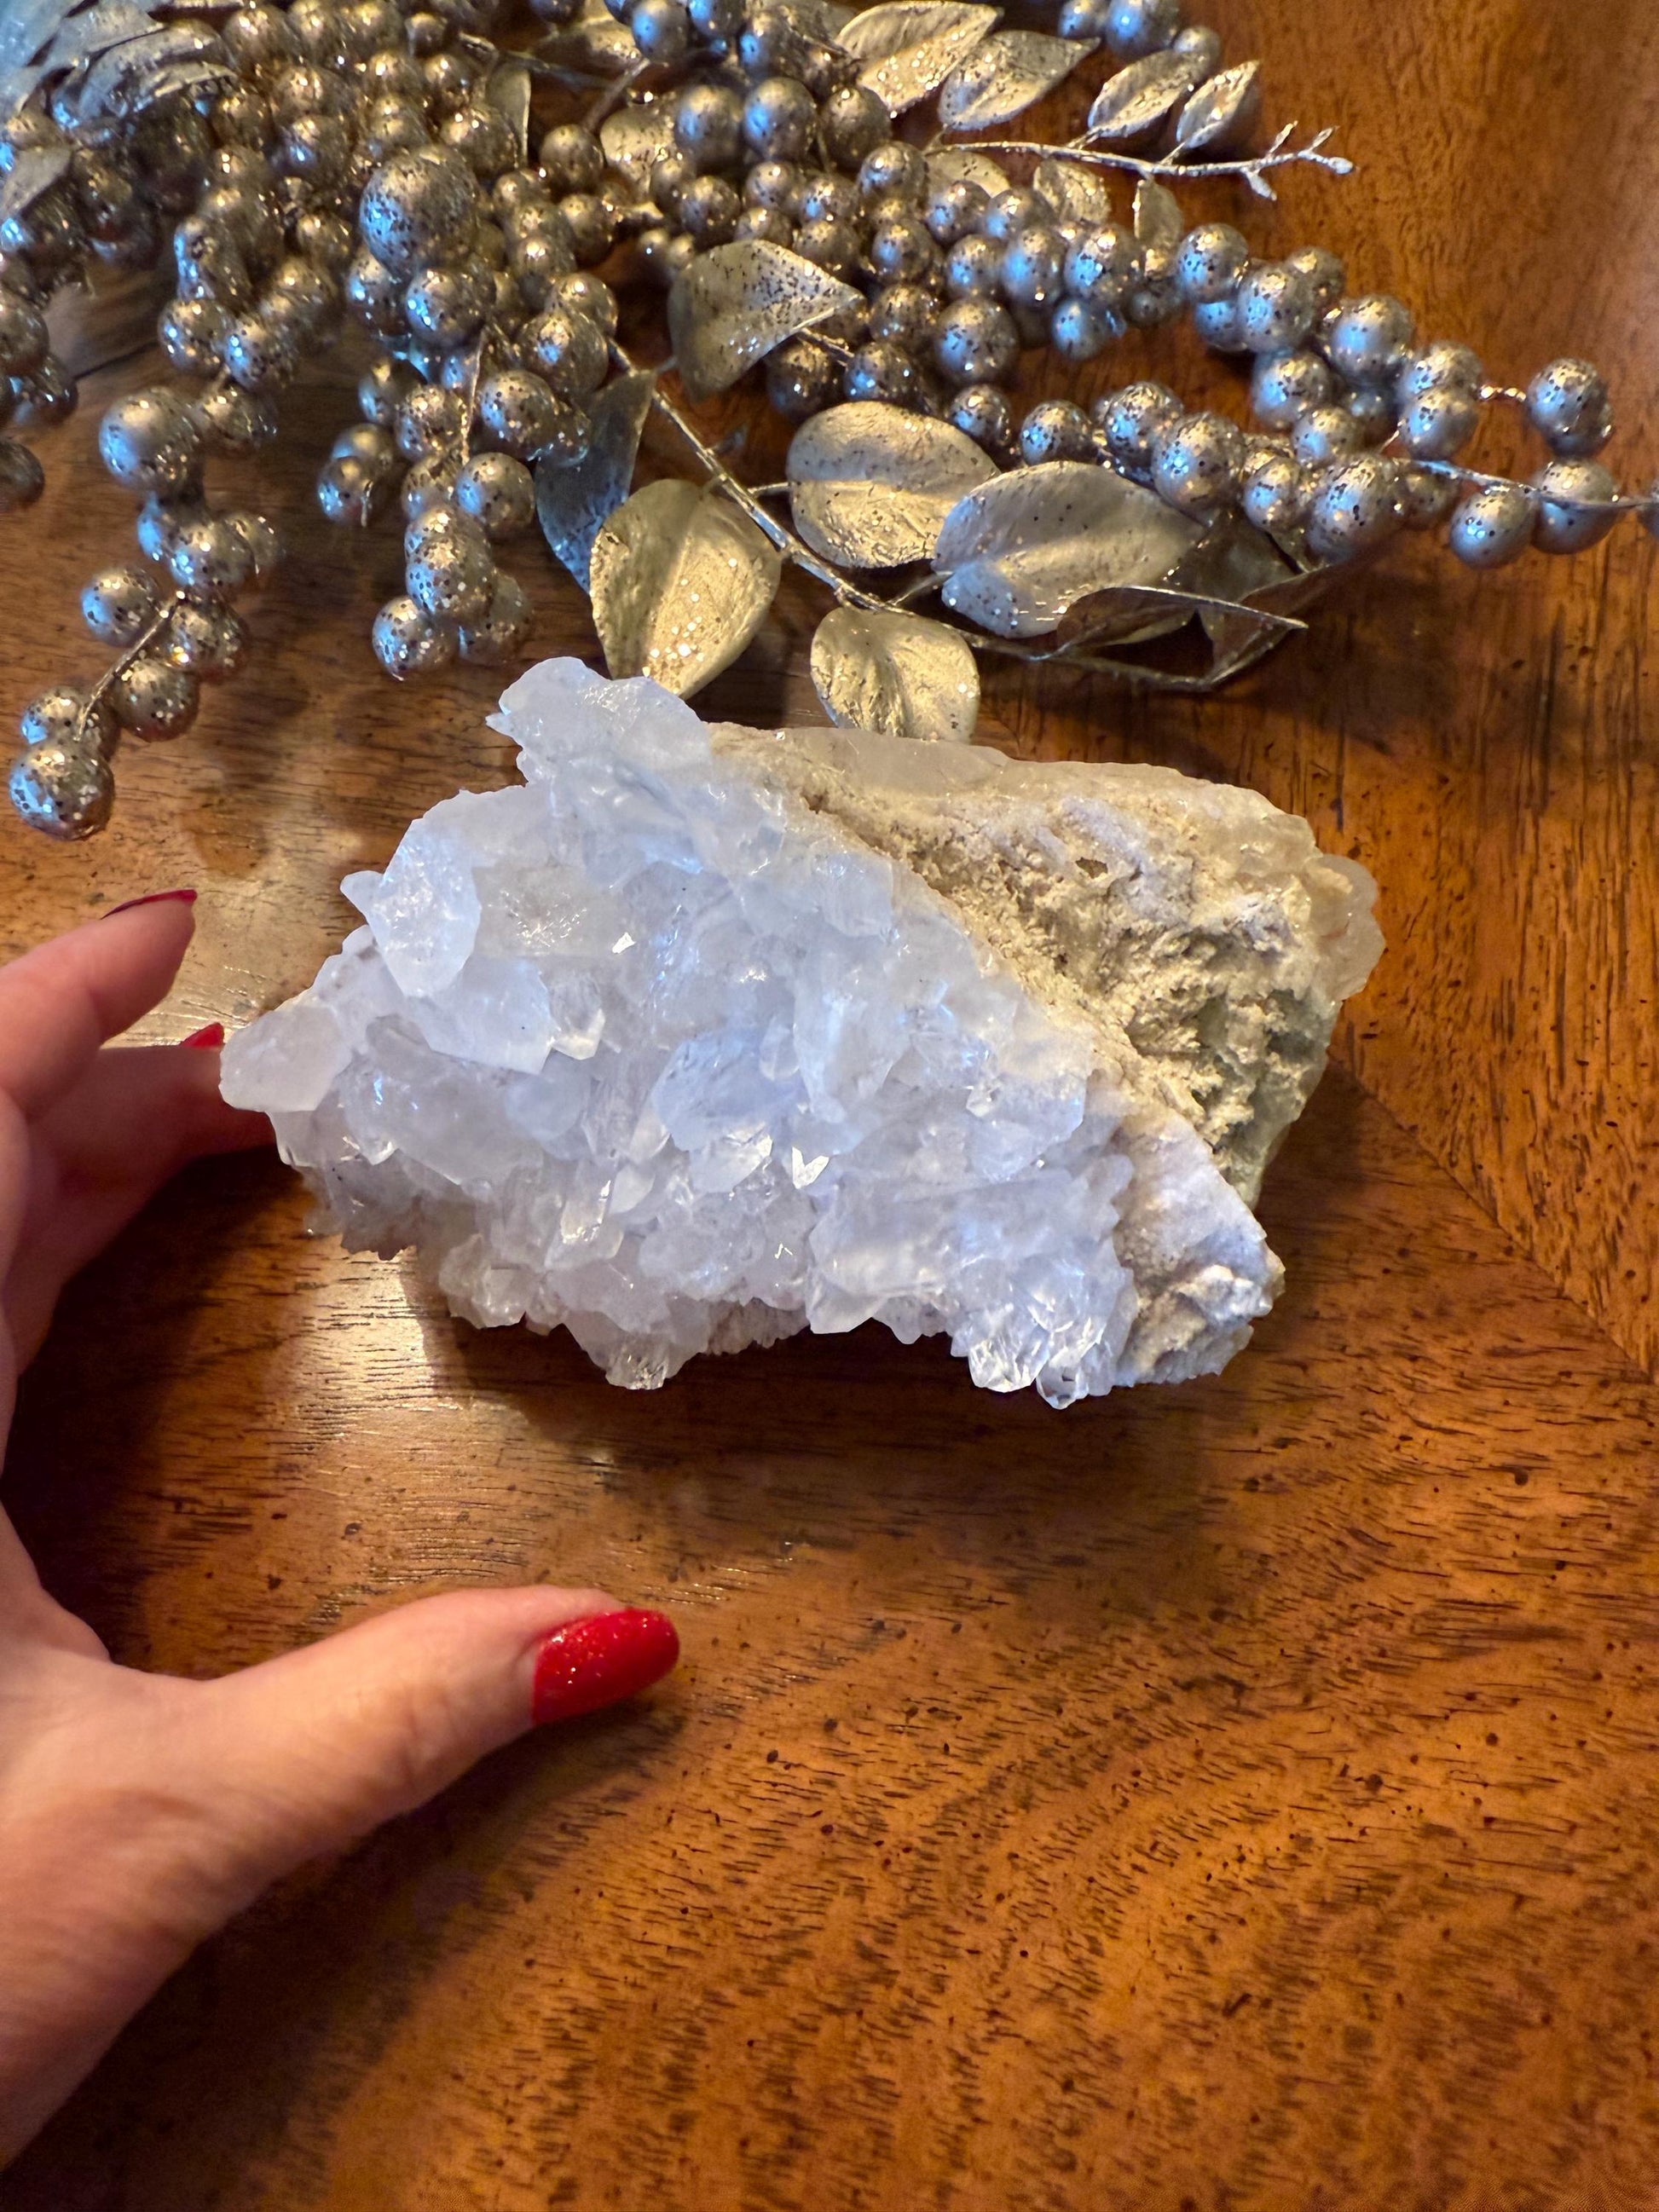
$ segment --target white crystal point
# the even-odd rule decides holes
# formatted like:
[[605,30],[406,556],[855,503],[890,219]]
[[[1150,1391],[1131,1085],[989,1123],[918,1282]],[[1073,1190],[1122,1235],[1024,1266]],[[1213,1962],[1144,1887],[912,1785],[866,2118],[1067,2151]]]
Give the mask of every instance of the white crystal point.
[[223,1058],[226,1097],[271,1114],[284,1156],[302,1170],[350,1247],[422,1251],[455,1311],[477,1325],[566,1326],[614,1382],[654,1388],[693,1355],[881,1319],[904,1340],[943,1331],[985,1388],[1034,1387],[1055,1405],[1134,1380],[1175,1380],[1219,1368],[1270,1304],[1281,1273],[1247,1204],[1273,1146],[1316,1081],[1340,996],[1358,987],[1379,949],[1363,870],[1319,855],[1307,827],[1254,796],[1152,769],[1032,763],[845,731],[715,730],[650,681],[608,682],[571,660],[543,663],[507,691],[497,724],[521,744],[522,786],[450,799],[411,826],[386,872],[349,880],[365,921],[306,993],[232,1040]]

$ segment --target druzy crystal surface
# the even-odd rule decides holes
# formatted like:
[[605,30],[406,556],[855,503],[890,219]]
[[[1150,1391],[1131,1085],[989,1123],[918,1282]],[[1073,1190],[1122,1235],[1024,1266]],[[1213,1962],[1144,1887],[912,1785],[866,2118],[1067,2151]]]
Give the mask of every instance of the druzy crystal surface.
[[521,785],[446,800],[412,825],[384,872],[352,876],[343,888],[365,919],[308,989],[234,1038],[224,1055],[226,1097],[264,1111],[349,1247],[422,1253],[454,1311],[477,1325],[565,1326],[614,1382],[654,1388],[695,1354],[880,1320],[904,1340],[941,1331],[985,1388],[1036,1388],[1049,1402],[1218,1369],[1273,1301],[1281,1272],[1249,1207],[1270,1152],[1318,1079],[1335,1013],[1381,949],[1364,871],[1318,853],[1308,827],[1254,794],[1146,768],[1012,763],[994,751],[827,730],[764,732],[710,726],[648,680],[611,683],[570,660],[543,663],[507,692],[497,724],[520,744]]

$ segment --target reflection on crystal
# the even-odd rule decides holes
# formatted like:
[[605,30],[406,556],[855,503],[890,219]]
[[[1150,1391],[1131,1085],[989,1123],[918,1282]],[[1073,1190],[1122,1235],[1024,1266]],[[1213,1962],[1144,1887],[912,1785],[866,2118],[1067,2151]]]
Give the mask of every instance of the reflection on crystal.
[[610,684],[568,660],[536,668],[506,695],[501,725],[522,744],[523,785],[447,801],[411,828],[386,872],[348,882],[365,921],[301,996],[235,1038],[225,1054],[226,1096],[276,1115],[281,1142],[352,1248],[421,1249],[454,1310],[479,1325],[566,1326],[615,1382],[656,1388],[694,1354],[880,1320],[904,1340],[942,1331],[983,1388],[1036,1388],[1051,1402],[1218,1368],[1271,1302],[1280,1272],[1248,1206],[1271,1149],[1316,1081],[1340,998],[1360,984],[1379,946],[1363,871],[1318,854],[1305,825],[1247,794],[1149,769],[1011,763],[995,753],[832,731],[766,733],[713,728],[648,681]]

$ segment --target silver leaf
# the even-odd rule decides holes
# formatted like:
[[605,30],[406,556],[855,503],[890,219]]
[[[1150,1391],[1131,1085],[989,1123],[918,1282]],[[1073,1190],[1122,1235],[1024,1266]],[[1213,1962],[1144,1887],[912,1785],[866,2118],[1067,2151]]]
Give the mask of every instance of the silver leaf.
[[997,125],[1016,118],[1062,82],[1095,48],[1093,42],[1063,40],[1024,30],[1012,30],[988,35],[946,80],[939,91],[939,114],[942,128],[956,131]]
[[838,0],[781,0],[782,14],[802,36],[825,46],[841,45],[845,28],[857,11],[854,7],[838,4]]
[[671,152],[674,146],[672,104],[665,101],[625,105],[603,119],[599,134],[607,162],[626,179],[637,201],[649,199],[651,172],[655,163]]
[[1096,98],[1087,118],[1086,135],[1119,146],[1150,137],[1174,113],[1194,88],[1193,65],[1181,55],[1160,52],[1133,61],[1109,78]]
[[853,402],[833,407],[809,420],[794,435],[786,465],[794,525],[809,545],[831,561],[854,568],[893,567],[930,556],[945,519],[964,495],[997,474],[996,465],[975,442],[949,424],[879,402]]
[[974,183],[993,198],[1009,189],[1010,180],[1005,170],[992,157],[974,148],[945,148],[929,150],[927,159],[930,189],[938,189],[941,184],[960,180]]
[[1181,629],[1196,616],[1212,642],[1223,636],[1231,643],[1255,645],[1261,638],[1273,641],[1304,626],[1291,617],[1267,609],[1169,586],[1119,585],[1076,601],[1061,624],[1060,651],[1053,657],[1063,659],[1082,654],[1103,644],[1140,643]]
[[969,743],[977,718],[981,687],[972,652],[961,633],[942,623],[905,613],[839,607],[826,617],[813,636],[810,666],[818,696],[835,724],[920,740]]
[[579,463],[562,463],[548,455],[538,465],[535,479],[538,520],[550,547],[585,592],[590,591],[592,551],[602,526],[627,497],[654,381],[653,372],[636,370],[614,379],[589,405],[591,428],[587,452]]
[[1201,536],[1200,529],[1156,496],[1107,468],[1089,463],[1054,462],[1011,471],[969,495],[947,516],[933,556],[947,605],[1000,636],[1024,637],[1052,632],[1077,599],[1116,585],[1160,583]]
[[1219,154],[1234,150],[1247,139],[1259,118],[1261,106],[1260,61],[1253,60],[1220,72],[1195,92],[1183,108],[1176,127],[1176,143],[1183,151]]
[[122,115],[136,115],[182,91],[196,92],[206,87],[224,84],[234,74],[228,59],[216,62],[205,59],[170,64],[143,76],[116,111]]
[[518,161],[521,166],[528,162],[528,142],[532,88],[530,71],[521,64],[508,57],[491,74],[487,83],[488,100],[506,117],[514,131]]
[[9,4],[0,8],[0,67],[10,71],[33,61],[44,52],[76,0],[9,0]]
[[1034,189],[1051,203],[1061,221],[1092,226],[1113,219],[1109,189],[1101,172],[1083,164],[1061,159],[1045,158],[1037,164],[1032,180]]
[[1175,588],[1224,601],[1241,602],[1266,588],[1293,580],[1297,571],[1267,535],[1237,516],[1226,516],[1212,524],[1170,580]]
[[25,148],[16,155],[10,170],[0,182],[0,222],[24,211],[59,180],[69,167],[72,149],[66,146]]
[[843,29],[838,43],[863,64],[859,82],[880,96],[891,115],[899,115],[935,90],[997,25],[1000,10],[964,0],[888,0],[854,16]]
[[754,364],[783,341],[836,313],[864,307],[861,295],[804,258],[767,240],[738,240],[698,256],[673,283],[668,301],[668,323],[678,370],[686,392],[695,401],[730,387]]
[[50,72],[44,60],[11,67],[0,73],[0,120],[8,118],[26,102]]
[[[135,112],[158,97],[152,82],[166,70],[191,66],[202,75],[232,73],[222,42],[209,29],[180,24],[125,41],[109,49],[93,64],[76,99],[76,113],[82,124]],[[181,82],[195,82],[193,76]]]
[[539,58],[601,76],[621,75],[638,63],[641,55],[626,22],[611,15],[605,0],[586,0],[576,18],[541,41],[532,51]]
[[1188,228],[1182,207],[1171,191],[1152,178],[1143,178],[1137,185],[1133,211],[1133,228],[1135,238],[1141,245],[1174,251]]
[[605,522],[593,544],[591,569],[593,617],[612,677],[647,674],[681,697],[695,693],[736,659],[760,628],[777,589],[781,571],[780,555],[750,520],[720,495],[678,479],[663,479],[637,491]]
[[66,70],[94,58],[118,45],[154,33],[156,27],[151,18],[152,9],[136,0],[99,0],[97,4],[66,21],[53,40],[46,59],[50,69]]

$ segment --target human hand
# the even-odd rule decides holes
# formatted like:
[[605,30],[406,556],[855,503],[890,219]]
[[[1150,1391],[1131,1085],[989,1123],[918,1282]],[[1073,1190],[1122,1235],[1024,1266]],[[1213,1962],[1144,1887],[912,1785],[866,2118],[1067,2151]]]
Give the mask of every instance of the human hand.
[[[419,1804],[532,1723],[592,1711],[647,1686],[674,1664],[678,1641],[664,1615],[625,1609],[602,1591],[540,1588],[459,1591],[423,1600],[240,1674],[207,1683],[140,1673],[112,1664],[95,1633],[47,1595],[10,1523],[0,1511],[0,2165],[21,2145],[91,2067],[125,2022],[198,1943],[284,1872]],[[192,933],[191,893],[121,908],[0,969],[0,1419],[9,1433],[18,1374],[41,1342],[63,1285],[190,1158],[270,1141],[264,1119],[230,1109],[219,1098],[217,1050],[107,1045],[167,994]]]

